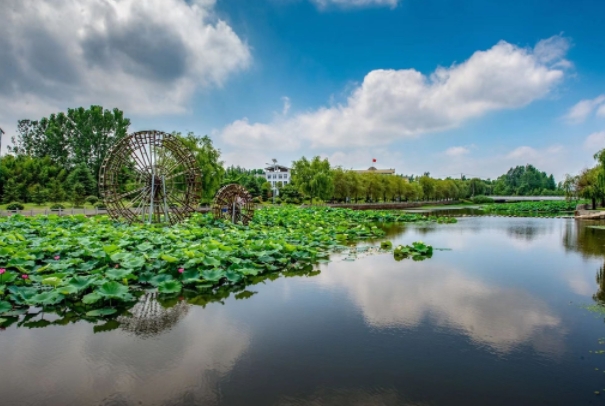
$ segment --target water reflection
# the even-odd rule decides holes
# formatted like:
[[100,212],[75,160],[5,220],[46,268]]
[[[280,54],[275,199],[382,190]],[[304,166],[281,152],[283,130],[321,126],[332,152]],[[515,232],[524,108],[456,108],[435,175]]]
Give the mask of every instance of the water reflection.
[[421,224],[387,228],[388,237],[395,245],[423,239],[434,246],[453,249],[435,252],[431,260],[394,262],[392,255],[369,250],[352,263],[337,255],[320,268],[257,276],[238,286],[187,292],[178,297],[146,292],[135,306],[105,320],[82,318],[78,309],[23,315],[0,335],[0,389],[2,404],[13,405],[119,405],[153,404],[158,405],[476,405],[595,404],[594,390],[601,390],[605,357],[589,354],[597,345],[596,338],[604,336],[602,319],[585,311],[580,305],[605,301],[605,230],[589,229],[573,220],[500,218],[463,218],[458,224],[427,227]]
[[326,275],[321,278],[321,283],[336,286],[345,287],[356,304],[360,308],[367,323],[375,328],[416,328],[423,323],[430,323],[466,335],[479,345],[486,345],[499,352],[505,353],[522,343],[529,343],[539,352],[554,353],[561,351],[564,330],[561,325],[561,320],[547,304],[523,290],[494,286],[472,278],[455,268],[444,263],[429,260],[422,263],[408,262],[403,267],[386,257],[372,259],[372,265],[363,261],[354,264],[336,263]]
[[187,315],[190,306],[180,298],[171,298],[164,300],[155,293],[145,293],[139,300],[128,312],[130,314],[119,316],[115,322],[110,324],[129,332],[135,335],[143,337],[155,336],[172,328]]
[[536,227],[535,225],[525,224],[517,224],[511,225],[507,228],[507,232],[508,236],[516,239],[530,242],[536,239],[541,236],[547,235],[552,233],[554,225],[551,221],[550,223],[546,223],[546,226],[540,227]]
[[582,254],[585,258],[596,257],[605,257],[605,229],[594,228],[603,226],[605,222],[599,221],[570,221],[566,223],[566,228],[562,240],[563,245],[567,251],[578,252]]

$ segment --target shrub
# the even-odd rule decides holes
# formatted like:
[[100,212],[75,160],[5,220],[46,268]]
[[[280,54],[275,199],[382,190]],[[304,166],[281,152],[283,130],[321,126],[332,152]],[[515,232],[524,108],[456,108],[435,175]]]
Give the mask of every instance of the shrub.
[[282,201],[280,197],[275,197],[274,202],[276,204],[281,204]]
[[66,208],[63,205],[59,204],[54,204],[49,208],[52,210],[63,210]]
[[106,207],[104,203],[102,202],[99,203],[94,206],[97,209],[106,209]]
[[18,202],[11,202],[13,203],[9,203],[6,208],[8,210],[24,210],[24,205]]
[[94,205],[99,201],[99,198],[96,196],[92,195],[87,197],[86,197],[85,201],[91,205],[95,206]]
[[252,198],[252,202],[256,204],[261,204],[262,202],[262,200],[260,196],[259,196]]
[[480,195],[479,195],[472,198],[471,199],[472,202],[476,204],[481,204],[494,203],[494,201],[493,199],[486,196]]

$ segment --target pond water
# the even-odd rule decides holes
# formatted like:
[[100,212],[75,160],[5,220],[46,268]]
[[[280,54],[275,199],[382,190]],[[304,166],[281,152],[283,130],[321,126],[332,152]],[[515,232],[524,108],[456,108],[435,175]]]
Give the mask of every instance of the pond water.
[[33,329],[13,325],[0,332],[0,393],[2,405],[472,405],[578,405],[605,404],[605,350],[605,315],[585,308],[604,296],[605,230],[588,227],[597,224],[566,219],[473,217],[461,218],[457,224],[397,226],[388,227],[388,238],[395,244],[422,240],[437,248],[432,258],[421,262],[393,260],[392,254],[360,253],[356,261],[345,261],[343,256],[332,256],[332,261],[305,276],[281,277],[251,286],[218,302],[201,298],[160,304],[149,295],[131,310],[132,316],[98,328],[84,321]]

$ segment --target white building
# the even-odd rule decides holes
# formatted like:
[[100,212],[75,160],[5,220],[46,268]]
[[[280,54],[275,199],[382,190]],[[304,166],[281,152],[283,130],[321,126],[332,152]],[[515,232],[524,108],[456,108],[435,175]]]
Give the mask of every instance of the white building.
[[271,184],[272,190],[277,194],[278,189],[278,185],[281,181],[281,185],[284,186],[291,182],[291,169],[287,167],[281,165],[272,165],[264,169],[265,173],[265,177],[267,181]]

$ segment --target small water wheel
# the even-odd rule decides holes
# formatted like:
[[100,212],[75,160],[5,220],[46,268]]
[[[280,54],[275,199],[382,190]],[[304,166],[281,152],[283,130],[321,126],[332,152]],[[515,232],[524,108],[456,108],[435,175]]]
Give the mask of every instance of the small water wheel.
[[252,219],[254,214],[254,205],[250,194],[244,187],[238,184],[229,184],[219,189],[214,198],[212,210],[215,218],[227,220],[236,223],[240,222],[245,225],[249,223]]
[[99,184],[100,192],[109,215],[114,218],[122,218],[130,222],[142,222],[174,224],[183,220],[193,213],[200,200],[201,188],[201,172],[194,156],[176,136],[159,131],[141,131],[127,136],[117,142],[108,153],[100,169]]

